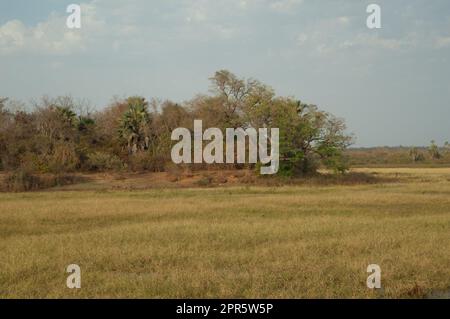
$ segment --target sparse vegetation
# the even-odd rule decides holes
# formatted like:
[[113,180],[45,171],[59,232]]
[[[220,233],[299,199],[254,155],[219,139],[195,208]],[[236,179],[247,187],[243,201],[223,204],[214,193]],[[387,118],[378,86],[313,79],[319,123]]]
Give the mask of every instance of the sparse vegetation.
[[422,153],[420,153],[416,147],[412,147],[414,148],[411,148],[409,153],[413,162],[415,163],[424,160],[424,157]]
[[434,140],[432,141],[431,142],[431,146],[430,144],[429,150],[430,156],[434,159],[439,159],[441,158],[441,154],[439,148],[436,144]]

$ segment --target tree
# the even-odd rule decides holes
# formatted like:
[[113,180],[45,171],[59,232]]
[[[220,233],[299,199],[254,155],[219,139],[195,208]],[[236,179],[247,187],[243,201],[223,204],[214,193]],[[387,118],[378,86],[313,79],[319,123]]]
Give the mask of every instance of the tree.
[[243,125],[242,120],[243,108],[244,110],[246,99],[255,87],[258,81],[239,79],[237,76],[226,70],[221,70],[216,72],[214,76],[210,78],[211,84],[211,90],[214,94],[214,97],[208,101],[210,105],[215,105],[215,116],[221,119],[225,127],[233,127],[235,128]]
[[420,153],[416,147],[412,147],[409,151],[409,155],[411,158],[413,162],[417,162],[425,160],[423,154]]
[[[287,161],[286,170],[295,174],[307,174],[316,171],[317,166],[321,164],[328,168],[341,173],[347,169],[347,164],[343,152],[352,142],[352,137],[345,134],[346,127],[344,121],[335,117],[329,113],[319,110],[317,106],[303,103],[300,101],[296,101],[296,115],[292,119],[293,129],[297,132],[289,142],[289,147],[286,158]],[[289,104],[293,104],[292,100]]]
[[170,101],[166,101],[161,104],[153,107],[156,109],[161,109],[160,113],[155,112],[152,119],[150,131],[150,151],[153,156],[164,157],[170,160],[170,154],[173,143],[171,139],[171,134],[176,128],[183,127],[190,128],[193,124],[194,118],[187,108]]
[[39,171],[58,173],[73,171],[79,168],[86,156],[82,146],[80,148],[80,137],[78,127],[78,118],[75,110],[77,105],[74,99],[69,96],[63,96],[52,98],[44,96],[40,101],[34,103],[35,107],[33,114],[35,119],[33,121],[38,133],[36,137],[37,158],[33,159],[34,165],[39,167]]
[[127,99],[127,104],[128,108],[123,115],[120,123],[119,132],[120,137],[126,142],[127,148],[129,154],[134,154],[140,151],[148,149],[149,145],[148,124],[149,124],[150,116],[148,110],[148,103],[143,97],[131,97]]
[[275,127],[280,129],[280,173],[287,175],[303,175],[315,172],[319,165],[323,165],[338,172],[344,172],[347,167],[343,151],[352,143],[352,137],[345,134],[346,127],[343,121],[326,112],[319,110],[316,105],[305,104],[292,98],[275,97],[272,89],[260,84],[249,96],[247,101],[248,105],[246,109],[250,125],[254,127]]
[[34,125],[35,116],[24,112],[17,112],[14,114],[9,114],[7,121],[3,122],[4,126],[0,133],[0,156],[3,169],[14,170],[22,166],[33,166],[33,164],[27,163],[26,158],[36,157],[39,151],[39,135]]
[[66,96],[54,98],[50,98],[44,95],[39,102],[34,102],[36,121],[35,122],[40,133],[52,143],[59,141],[74,141],[75,139],[77,124],[77,117],[75,111],[74,113],[75,103],[71,97]]
[[429,152],[430,154],[433,159],[437,159],[441,158],[441,154],[439,148],[436,144],[434,140],[433,141],[432,139],[431,144],[429,147]]
[[122,119],[125,113],[129,108],[126,101],[115,99],[109,106],[93,115],[93,118],[95,122],[95,128],[94,133],[96,141],[96,147],[95,151],[101,151],[116,155],[124,159],[128,156],[128,152],[123,146],[124,142],[122,137],[118,133],[120,130]]

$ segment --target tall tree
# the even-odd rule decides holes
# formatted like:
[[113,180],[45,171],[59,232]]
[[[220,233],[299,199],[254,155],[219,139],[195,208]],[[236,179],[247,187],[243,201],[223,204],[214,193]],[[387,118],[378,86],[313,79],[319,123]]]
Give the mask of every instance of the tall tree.
[[128,108],[123,115],[120,123],[119,132],[121,138],[126,141],[127,149],[129,154],[134,154],[140,151],[148,149],[150,140],[149,141],[148,127],[150,116],[148,110],[148,102],[143,97],[131,97],[127,99],[127,104]]
[[214,94],[214,98],[207,104],[212,104],[221,105],[215,110],[216,117],[221,118],[225,126],[230,127],[238,127],[243,125],[241,121],[246,99],[253,89],[255,85],[256,81],[250,79],[250,80],[239,79],[237,76],[226,70],[221,70],[216,72],[214,76],[210,78],[211,84],[211,90]]

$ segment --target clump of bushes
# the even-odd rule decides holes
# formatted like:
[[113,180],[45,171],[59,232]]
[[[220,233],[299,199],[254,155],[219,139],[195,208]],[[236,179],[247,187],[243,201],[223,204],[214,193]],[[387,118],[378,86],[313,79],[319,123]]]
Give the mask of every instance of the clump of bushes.
[[161,172],[165,171],[165,164],[167,161],[167,157],[160,155],[154,155],[148,152],[138,152],[130,156],[129,161],[129,167],[132,171],[139,172],[144,171],[157,172]]
[[36,175],[21,169],[14,172],[7,174],[3,181],[0,185],[0,191],[13,192],[21,192],[34,191],[60,186],[68,185],[83,181],[83,178],[77,176],[61,174],[59,175]]
[[63,143],[59,143],[54,146],[53,152],[46,157],[48,157],[49,171],[53,173],[68,172],[72,172],[76,170],[79,166],[80,162],[79,156],[77,153],[75,145],[72,145]]
[[118,156],[102,152],[95,152],[88,155],[87,164],[87,169],[93,171],[101,171],[116,170],[121,171],[124,167],[124,166],[121,160]]
[[4,190],[6,191],[19,192],[23,192],[28,191],[39,188],[40,182],[39,178],[23,170],[18,171],[14,172],[7,175],[4,181]]

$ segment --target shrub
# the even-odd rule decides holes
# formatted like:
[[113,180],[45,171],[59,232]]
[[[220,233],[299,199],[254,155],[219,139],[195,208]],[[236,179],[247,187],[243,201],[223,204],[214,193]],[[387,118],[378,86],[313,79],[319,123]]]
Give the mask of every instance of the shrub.
[[83,178],[70,175],[33,175],[25,170],[21,169],[9,174],[8,174],[4,180],[3,185],[0,185],[0,191],[15,192],[23,192],[32,191],[54,187],[72,184],[83,181]]
[[211,176],[207,175],[203,175],[195,184],[198,186],[203,187],[207,187],[212,185],[213,179]]
[[102,152],[96,152],[88,155],[87,166],[87,170],[97,171],[116,170],[120,170],[123,168],[123,164],[118,156]]
[[161,172],[165,171],[165,165],[167,161],[166,157],[159,155],[153,155],[148,152],[138,152],[138,153],[131,155],[129,159],[130,169],[133,171],[142,171]]
[[429,148],[429,152],[433,160],[434,159],[440,159],[442,155],[441,154],[439,148],[435,142],[434,140],[430,142],[432,143],[431,144]]
[[48,156],[48,163],[49,171],[53,173],[71,172],[75,170],[78,166],[80,162],[79,157],[75,149],[74,145],[61,142],[55,145],[53,152]]
[[18,171],[11,173],[6,177],[4,182],[5,186],[5,191],[19,192],[23,192],[31,190],[36,188],[39,183],[37,178],[24,170],[18,170]]

